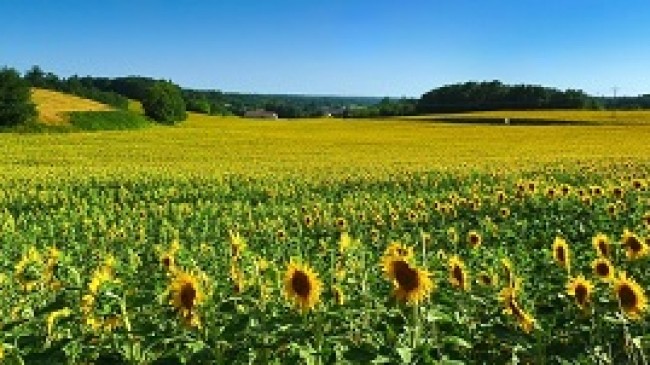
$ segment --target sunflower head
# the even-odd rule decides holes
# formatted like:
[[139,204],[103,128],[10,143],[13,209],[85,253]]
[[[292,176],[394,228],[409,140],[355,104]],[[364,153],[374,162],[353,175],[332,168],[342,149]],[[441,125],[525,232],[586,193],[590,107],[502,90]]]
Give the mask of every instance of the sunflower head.
[[569,270],[570,266],[570,255],[569,246],[567,242],[563,239],[559,237],[556,237],[552,246],[552,254],[554,259],[557,264],[566,269]]
[[314,308],[319,302],[322,289],[322,283],[309,265],[297,263],[292,260],[287,267],[284,279],[284,292],[286,299],[302,312],[306,312]]
[[430,274],[425,270],[413,266],[402,257],[396,256],[391,257],[385,257],[383,262],[385,276],[392,281],[394,288],[394,293],[398,301],[404,302],[408,304],[417,304],[428,297],[433,288],[433,283],[430,278]]
[[622,239],[622,245],[626,251],[626,255],[629,259],[633,260],[641,258],[647,255],[649,250],[647,245],[641,240],[639,236],[632,232],[626,229],[623,234]]
[[480,285],[486,287],[492,287],[498,284],[498,275],[495,273],[486,271],[482,271],[477,275],[476,282]]
[[499,214],[502,218],[506,218],[510,216],[510,209],[507,207],[501,207],[499,210]]
[[199,276],[195,274],[183,271],[177,271],[173,277],[169,286],[170,298],[170,303],[178,312],[185,324],[191,326],[200,326],[199,316],[198,318],[197,308],[204,302],[205,298]]
[[384,252],[384,258],[389,257],[400,257],[407,261],[411,259],[414,255],[414,251],[412,247],[404,245],[398,242],[391,242]]
[[332,287],[332,296],[335,303],[340,306],[344,304],[345,302],[345,296],[343,291],[341,287],[337,285],[336,285]]
[[581,275],[576,278],[572,278],[568,280],[567,287],[567,294],[575,298],[576,303],[581,309],[586,310],[590,303],[590,298],[593,291],[594,285],[582,275]]
[[592,262],[592,269],[595,275],[602,280],[607,281],[611,281],[614,277],[615,270],[612,264],[607,258],[603,257],[599,257]]
[[467,277],[468,275],[464,263],[460,257],[455,255],[450,258],[448,263],[449,277],[449,281],[452,286],[461,290],[465,291],[469,290],[469,281]]
[[482,240],[481,236],[477,231],[473,230],[472,230],[468,232],[468,241],[469,245],[473,248],[478,248],[481,244]]
[[592,238],[592,244],[597,253],[599,257],[610,257],[610,248],[609,239],[606,235],[602,233],[598,233],[597,235]]
[[25,291],[31,291],[40,286],[41,280],[46,273],[46,268],[44,264],[42,256],[36,248],[31,246],[14,267],[15,275],[19,283]]
[[246,241],[239,233],[234,231],[229,231],[230,237],[231,258],[234,260],[238,260],[245,251],[247,247]]
[[618,186],[617,186],[612,189],[612,196],[616,198],[617,199],[622,199],[625,193],[625,192],[622,187]]
[[454,243],[454,244],[458,243],[459,240],[459,236],[457,231],[455,227],[449,227],[447,230],[447,236],[450,242]]
[[621,311],[629,318],[634,320],[641,319],[644,313],[647,309],[647,299],[645,295],[644,290],[636,281],[626,276],[625,272],[621,272],[614,282],[614,294],[618,301]]
[[531,332],[534,327],[535,319],[528,313],[521,308],[516,297],[517,289],[512,287],[506,287],[499,292],[498,298],[504,307],[504,313],[513,316],[523,331],[527,333]]

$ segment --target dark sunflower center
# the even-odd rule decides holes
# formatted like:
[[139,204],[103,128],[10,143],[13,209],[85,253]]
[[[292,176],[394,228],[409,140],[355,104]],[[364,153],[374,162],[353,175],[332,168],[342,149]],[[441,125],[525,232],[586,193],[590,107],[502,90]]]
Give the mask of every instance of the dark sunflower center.
[[406,262],[402,261],[396,261],[394,265],[395,278],[399,286],[406,291],[410,291],[414,290],[418,288],[418,278],[416,270],[412,269]]
[[618,291],[618,296],[622,309],[629,310],[635,308],[637,305],[638,299],[636,294],[632,288],[628,285],[622,285]]
[[171,258],[169,256],[165,256],[162,261],[163,265],[166,267],[170,267],[171,263]]
[[640,241],[635,237],[629,237],[626,241],[626,246],[629,247],[630,250],[634,252],[638,252],[641,251],[642,247],[642,245]]
[[476,235],[471,235],[470,238],[470,243],[473,245],[477,245],[479,242],[479,237]]
[[608,247],[605,241],[599,241],[598,244],[599,250],[602,255],[607,256],[608,256]]
[[481,282],[485,285],[489,285],[491,284],[491,280],[490,276],[486,274],[482,274],[480,277]]
[[575,295],[576,299],[579,304],[583,305],[587,302],[588,296],[588,291],[587,287],[581,284],[575,288]]
[[596,271],[599,276],[604,277],[609,276],[610,272],[610,266],[603,262],[596,264]]
[[311,291],[311,284],[308,276],[304,272],[300,271],[296,271],[293,276],[291,280],[291,286],[294,292],[299,296],[303,298],[308,297]]
[[180,299],[182,307],[188,309],[192,309],[194,305],[194,302],[196,298],[197,294],[196,290],[192,284],[193,283],[184,283],[181,289],[180,295]]
[[463,287],[464,285],[464,280],[463,271],[461,267],[459,266],[454,266],[452,271],[452,275],[453,277],[457,282],[460,287]]
[[561,246],[556,249],[557,257],[558,261],[562,263],[564,263],[566,259],[566,257],[564,247],[561,247]]

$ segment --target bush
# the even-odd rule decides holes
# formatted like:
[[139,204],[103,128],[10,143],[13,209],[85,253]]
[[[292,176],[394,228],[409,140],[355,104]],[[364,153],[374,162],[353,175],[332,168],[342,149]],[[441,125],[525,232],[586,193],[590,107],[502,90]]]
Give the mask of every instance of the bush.
[[3,68],[0,71],[0,126],[13,126],[25,123],[33,119],[37,114],[36,107],[31,101],[31,91],[28,83],[22,79],[20,75],[15,69]]
[[181,90],[170,82],[160,81],[154,84],[148,91],[147,95],[142,102],[145,113],[145,115],[160,123],[168,124],[172,124],[187,119],[186,107]]
[[150,124],[144,117],[135,113],[126,111],[89,111],[87,112],[74,112],[70,113],[70,123],[75,127],[84,130],[92,131],[103,130],[122,130],[143,128],[149,126]]

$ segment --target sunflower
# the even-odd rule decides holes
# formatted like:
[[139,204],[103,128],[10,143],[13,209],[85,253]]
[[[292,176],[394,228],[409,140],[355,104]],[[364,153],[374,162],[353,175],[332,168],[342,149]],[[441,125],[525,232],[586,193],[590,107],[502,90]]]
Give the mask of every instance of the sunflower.
[[563,184],[560,188],[560,190],[563,196],[568,196],[571,191],[571,186],[570,186],[567,184]]
[[501,207],[499,210],[499,214],[502,218],[506,218],[510,216],[510,209],[507,207]]
[[498,284],[498,276],[496,273],[485,271],[481,271],[477,276],[476,282],[480,285],[483,286],[490,287],[494,286]]
[[342,254],[346,252],[351,246],[353,242],[352,238],[350,236],[347,232],[342,232],[340,236],[339,243],[339,253]]
[[557,264],[566,269],[566,270],[570,270],[570,255],[569,246],[567,242],[563,239],[559,237],[556,237],[552,246],[552,251],[553,257]]
[[196,311],[205,299],[200,280],[198,275],[179,270],[174,275],[169,285],[170,299],[170,304],[176,309],[186,325],[193,326],[200,326],[200,321]]
[[459,236],[457,231],[455,227],[449,227],[447,230],[447,236],[449,240],[450,241],[455,244],[458,243],[459,239]]
[[581,275],[576,278],[572,278],[568,280],[567,287],[567,294],[575,298],[576,303],[581,309],[586,310],[590,303],[590,298],[593,291],[594,285],[582,275]]
[[122,321],[120,317],[114,313],[119,306],[113,297],[105,295],[108,287],[111,292],[117,289],[120,281],[114,277],[113,268],[110,262],[104,264],[95,269],[87,286],[87,293],[82,296],[81,301],[81,311],[86,325],[91,328],[94,332],[110,332],[122,325]]
[[626,229],[622,237],[622,245],[626,250],[626,254],[627,258],[632,260],[641,258],[648,254],[648,248],[646,244],[634,233]]
[[468,232],[468,241],[469,245],[473,248],[478,248],[481,244],[482,240],[481,235],[477,232],[478,231],[472,230]]
[[406,261],[404,257],[396,256],[384,256],[382,264],[385,276],[392,281],[394,288],[394,293],[398,301],[405,302],[411,304],[418,304],[428,296],[433,288],[433,284],[430,278],[430,274],[425,270],[413,266]]
[[467,272],[465,269],[465,264],[459,256],[455,255],[450,258],[448,263],[449,277],[449,281],[453,287],[458,288],[465,291],[469,290],[469,282],[467,276]]
[[307,264],[301,264],[291,261],[289,264],[285,273],[284,284],[284,291],[286,299],[291,302],[303,313],[313,309],[319,302],[322,289],[322,284],[315,272]]
[[408,261],[413,257],[414,253],[413,248],[409,246],[405,246],[398,242],[391,242],[384,252],[384,257],[400,257]]
[[603,257],[599,257],[592,262],[592,267],[594,274],[604,281],[611,281],[614,277],[615,269],[611,263],[608,259]]
[[347,226],[348,226],[346,219],[342,217],[338,217],[335,221],[335,227],[340,230],[338,231],[343,231],[347,230]]
[[602,233],[598,233],[597,235],[592,238],[592,244],[596,251],[599,257],[610,257],[610,246],[609,239],[606,235]]
[[626,277],[625,272],[621,272],[614,283],[614,293],[619,303],[620,308],[627,317],[631,319],[640,319],[643,313],[647,308],[647,300],[643,288],[631,278]]
[[233,289],[234,293],[241,294],[245,290],[246,284],[245,276],[243,271],[239,270],[236,262],[232,262],[230,269],[230,280],[232,281]]
[[622,187],[618,186],[616,187],[614,187],[611,192],[612,192],[612,196],[613,196],[617,199],[622,199],[625,193],[624,189]]
[[332,288],[332,296],[336,304],[340,306],[344,304],[345,302],[345,297],[344,293],[342,289],[339,285],[334,285]]
[[535,319],[529,314],[524,311],[520,306],[516,299],[516,295],[517,289],[512,287],[506,287],[500,291],[498,297],[504,306],[504,312],[509,315],[512,315],[517,321],[519,325],[525,333],[529,333],[533,328],[535,323]]
[[16,279],[25,291],[31,291],[37,288],[41,282],[45,273],[45,269],[42,257],[36,248],[31,246],[15,266],[14,270]]
[[506,257],[501,259],[501,263],[504,274],[504,276],[508,281],[508,286],[512,288],[514,288],[516,284],[516,279],[513,271],[513,267],[512,263],[509,258]]
[[238,260],[246,249],[247,244],[244,238],[237,232],[229,231],[230,237],[231,256],[233,260]]

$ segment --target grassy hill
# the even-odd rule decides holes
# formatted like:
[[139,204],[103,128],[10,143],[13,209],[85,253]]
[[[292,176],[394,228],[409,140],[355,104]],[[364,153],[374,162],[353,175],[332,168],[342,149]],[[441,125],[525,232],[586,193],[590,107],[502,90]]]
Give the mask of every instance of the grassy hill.
[[129,110],[120,110],[99,102],[60,92],[45,89],[33,88],[32,93],[32,100],[36,104],[39,115],[37,122],[18,127],[12,131],[25,132],[60,132],[83,131],[118,130],[139,129],[152,125],[144,116],[141,103],[133,101],[129,101]]
[[39,115],[39,120],[42,124],[57,126],[65,126],[70,125],[69,112],[106,111],[114,110],[111,107],[104,104],[72,95],[50,90],[34,88],[32,91],[32,98],[37,107]]

